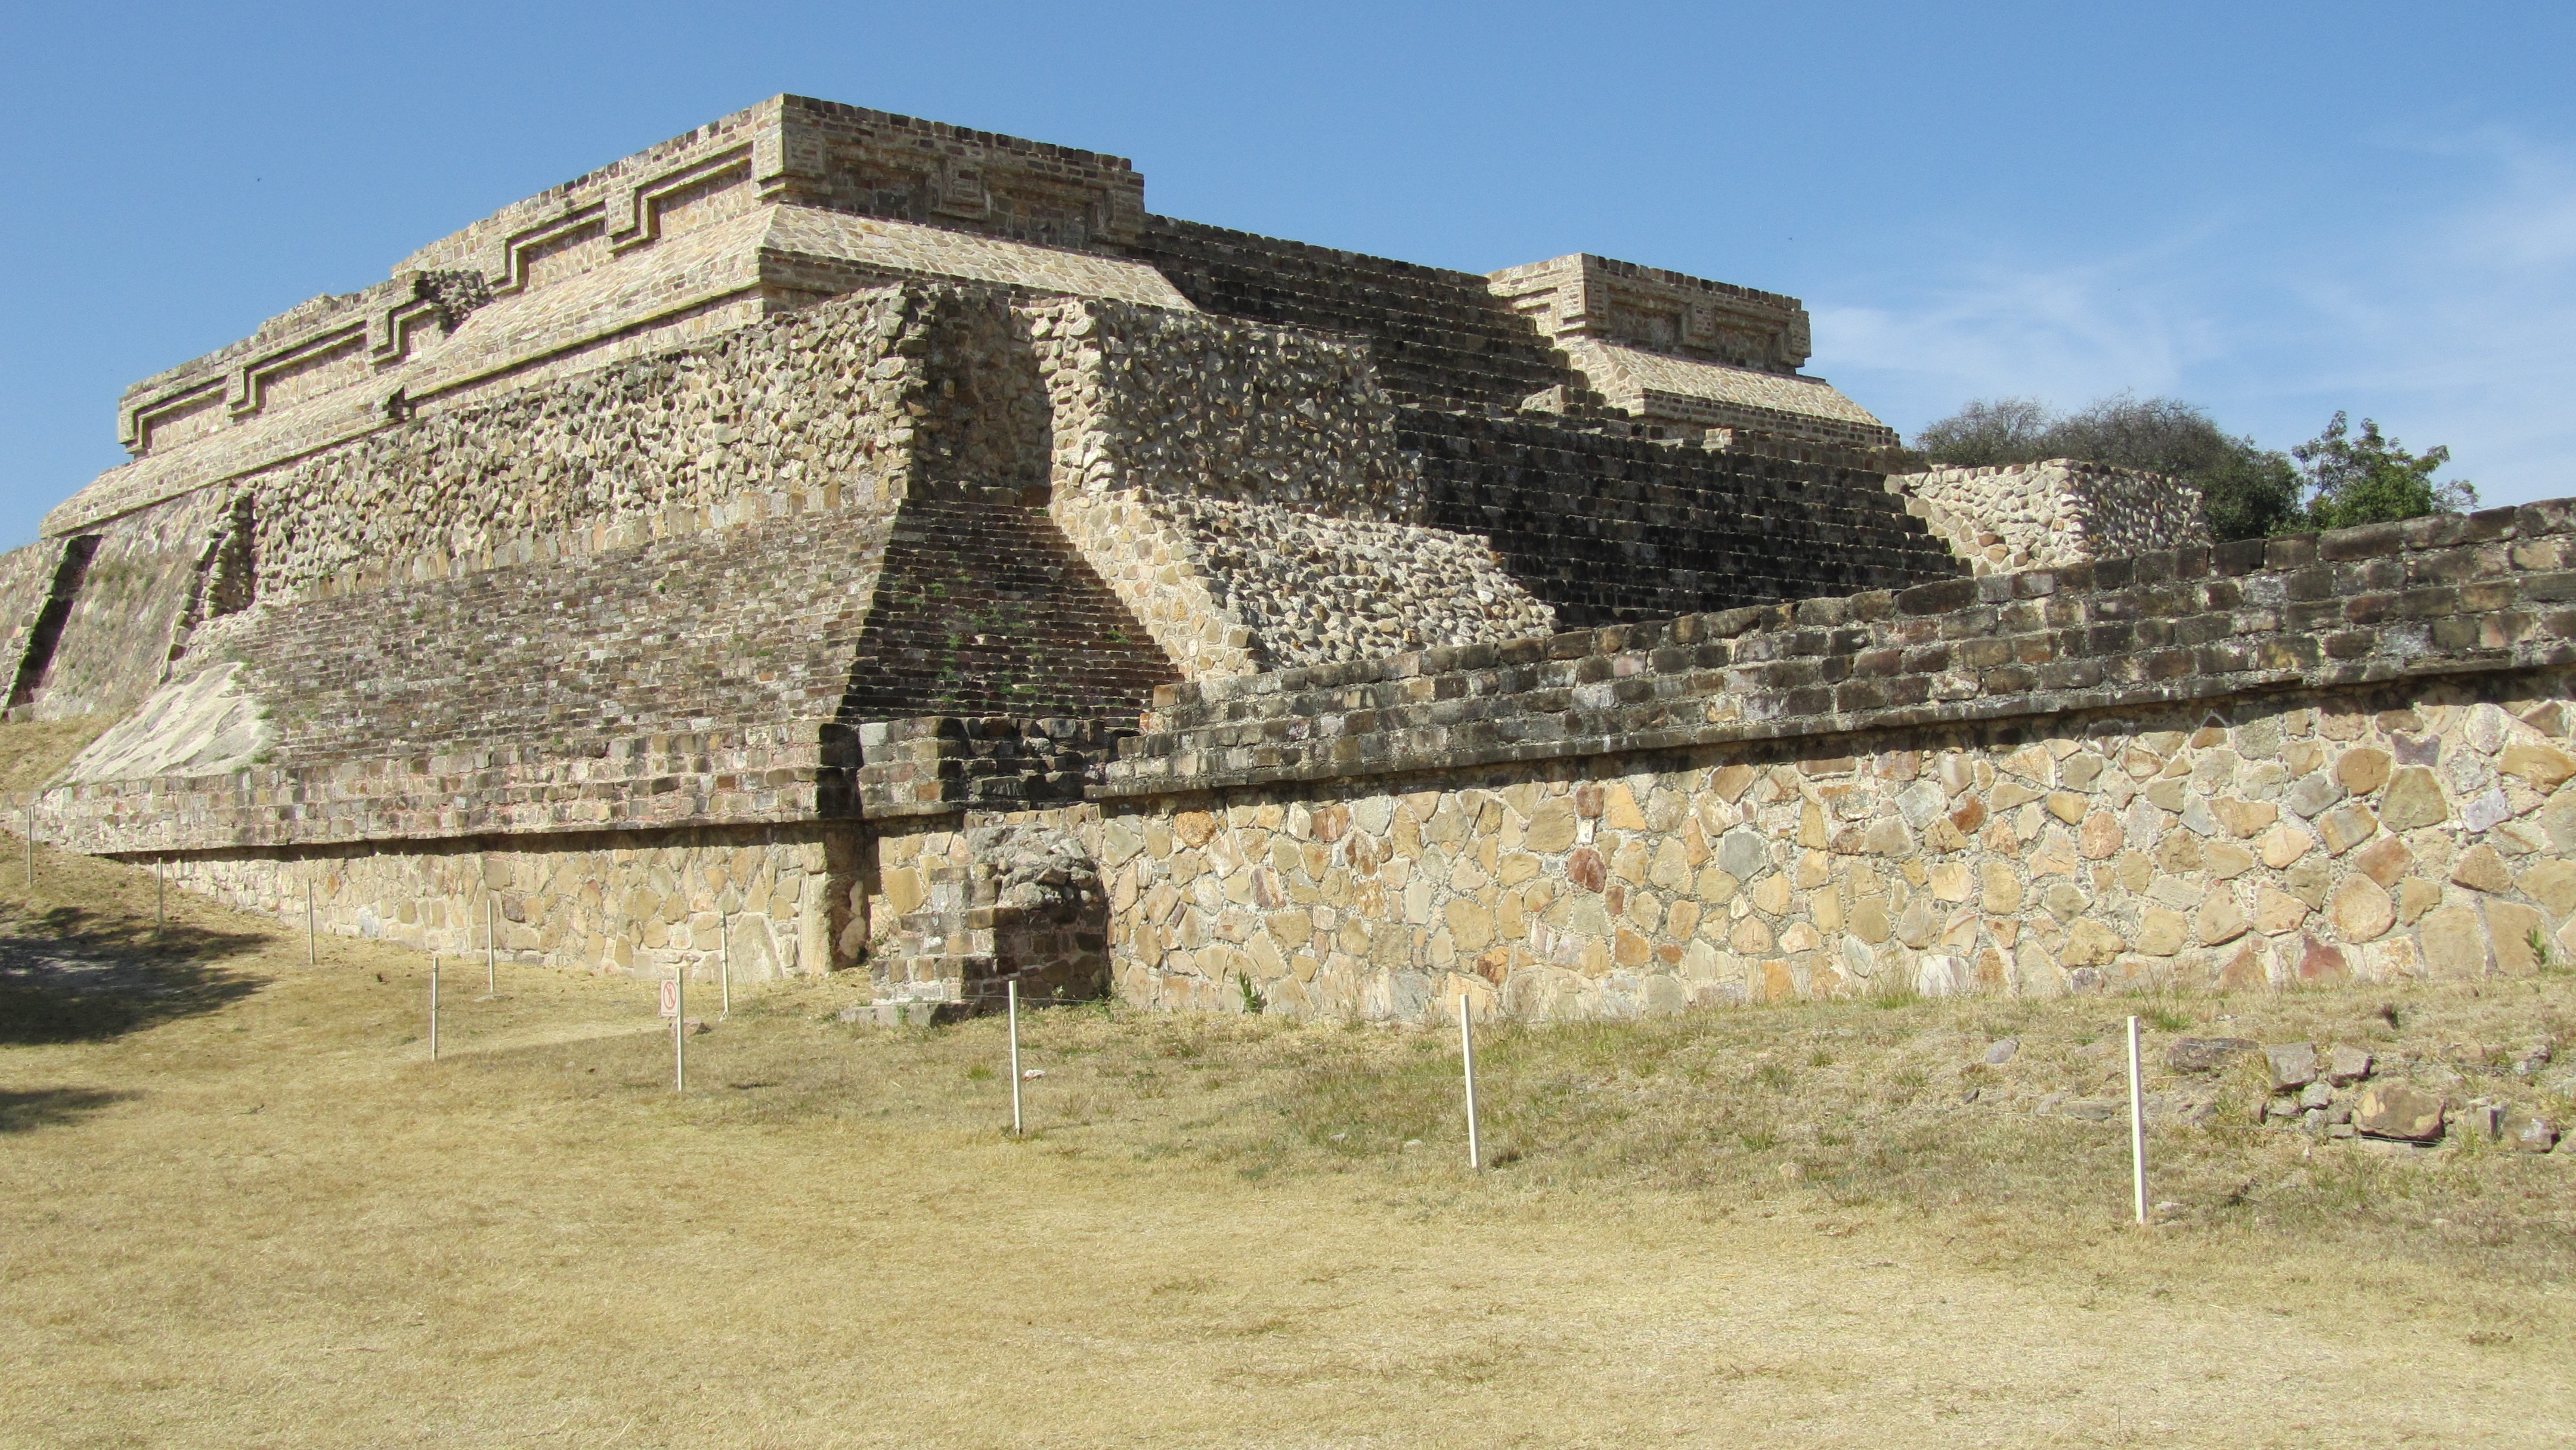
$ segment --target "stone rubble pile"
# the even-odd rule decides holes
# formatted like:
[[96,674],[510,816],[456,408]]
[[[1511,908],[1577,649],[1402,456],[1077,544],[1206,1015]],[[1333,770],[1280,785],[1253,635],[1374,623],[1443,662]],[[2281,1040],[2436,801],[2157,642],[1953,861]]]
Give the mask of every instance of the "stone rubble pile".
[[[2472,1049],[2455,1049],[2444,1057],[2411,1059],[2350,1044],[2333,1044],[2322,1051],[2311,1042],[2259,1044],[2247,1039],[2184,1037],[2168,1049],[2166,1065],[2177,1074],[2217,1075],[2251,1063],[2262,1092],[2262,1119],[2274,1128],[2297,1128],[2322,1139],[2362,1138],[2428,1145],[2458,1131],[2521,1153],[2576,1152],[2576,1138],[2562,1139],[2562,1128],[2535,1099],[2533,1076],[2552,1059],[2549,1043],[2533,1043],[2514,1059],[2509,1073]],[[2498,1082],[2496,1091],[2471,1096],[2471,1088],[2481,1080]]]

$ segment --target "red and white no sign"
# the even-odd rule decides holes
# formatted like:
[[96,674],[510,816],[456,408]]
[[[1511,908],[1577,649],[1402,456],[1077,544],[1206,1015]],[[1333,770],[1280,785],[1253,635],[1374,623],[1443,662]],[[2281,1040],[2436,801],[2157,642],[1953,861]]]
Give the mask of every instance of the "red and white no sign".
[[659,1014],[663,1019],[676,1018],[679,1014],[678,982],[674,979],[662,981],[659,985]]

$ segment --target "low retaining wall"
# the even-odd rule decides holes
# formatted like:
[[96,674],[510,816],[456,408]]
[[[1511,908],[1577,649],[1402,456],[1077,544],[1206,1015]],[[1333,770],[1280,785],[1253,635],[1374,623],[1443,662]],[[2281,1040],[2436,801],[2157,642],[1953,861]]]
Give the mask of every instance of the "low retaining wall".
[[2558,788],[2576,769],[2564,731],[2568,675],[2443,684],[2429,691],[2278,697],[2058,716],[2022,724],[1769,743],[1395,778],[1360,789],[1325,784],[1162,799],[1106,818],[1097,836],[1111,903],[1116,981],[1129,1000],[1162,1007],[1231,1007],[1248,981],[1279,1009],[1405,1019],[1447,1010],[1458,996],[1517,1017],[1624,1016],[1745,1000],[1896,992],[2041,994],[2168,985],[2222,989],[2528,972],[2576,957],[2576,792]]
[[512,962],[653,975],[678,967],[711,978],[725,949],[736,981],[763,980],[856,962],[860,939],[846,930],[864,903],[859,841],[850,829],[807,825],[380,844],[379,848],[323,849],[277,854],[222,852],[171,857],[166,867],[170,884],[301,926],[309,887],[319,929],[326,933],[392,941],[430,951],[476,956],[484,949],[486,900],[494,908],[494,947]]
[[2576,956],[2576,760],[2567,740],[2576,631],[2568,508],[2550,505],[1974,580],[1169,689],[1097,789],[1118,987],[1144,1004],[1226,1007],[1247,980],[1278,1008],[1411,1019],[1460,997],[1519,1016],[1618,1015],[1789,994],[1978,990],[2037,993],[2168,983],[2221,988],[2527,971]]

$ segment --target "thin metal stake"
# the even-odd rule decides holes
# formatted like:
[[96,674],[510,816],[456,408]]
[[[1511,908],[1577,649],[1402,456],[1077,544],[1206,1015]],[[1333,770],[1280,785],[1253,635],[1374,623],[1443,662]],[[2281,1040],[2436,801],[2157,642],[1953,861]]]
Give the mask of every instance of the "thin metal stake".
[[435,1061],[439,1055],[438,1030],[439,975],[440,967],[438,955],[433,954],[431,964],[429,998],[429,1051],[431,1060]]
[[308,968],[316,966],[318,961],[318,945],[313,888],[309,880],[306,884],[308,936]]
[[729,1019],[730,999],[729,916],[720,912],[720,978],[722,995],[720,1016]]
[[2135,1015],[2127,1018],[2127,1037],[2130,1098],[2130,1121],[2133,1155],[2133,1185],[2135,1220],[2141,1226],[2147,1225],[2149,1213],[2146,1168],[2139,1020]]
[[26,807],[25,820],[26,867],[28,890],[32,894],[36,881],[34,803],[32,797]]
[[166,926],[166,859],[156,858],[156,933],[163,931]]
[[1469,998],[1462,992],[1458,1000],[1465,1088],[1465,1102],[1471,1170],[1481,1170],[1481,1158],[1476,1098],[1475,1077]]
[[1017,1014],[1017,988],[1016,979],[1006,983],[1012,1111],[1012,1131],[1015,1137],[1023,1135],[1022,1094]]
[[674,1005],[675,1094],[685,1094],[685,1046],[686,1030],[685,987],[686,971],[684,965],[674,965],[675,984]]
[[496,897],[487,891],[486,937],[487,995],[497,994],[494,960],[495,908]]

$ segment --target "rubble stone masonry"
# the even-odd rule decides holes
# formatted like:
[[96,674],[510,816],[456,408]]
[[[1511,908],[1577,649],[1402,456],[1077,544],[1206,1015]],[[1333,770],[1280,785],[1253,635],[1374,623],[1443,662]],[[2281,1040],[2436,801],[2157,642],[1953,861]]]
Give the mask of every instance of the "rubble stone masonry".
[[1979,574],[2006,573],[2211,543],[2196,489],[2175,480],[2135,470],[2057,458],[2027,465],[1938,468],[1889,478],[1886,486]]
[[2001,991],[2037,994],[2164,982],[2222,988],[2530,971],[2576,952],[2576,809],[2566,667],[2576,662],[2576,511],[2561,503],[1968,581],[1170,689],[1099,790],[1118,982],[1135,1001],[1221,1007],[1243,976],[1285,1008],[1416,1018],[1461,995],[1518,1016],[1616,1015],[1801,993]]

